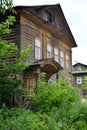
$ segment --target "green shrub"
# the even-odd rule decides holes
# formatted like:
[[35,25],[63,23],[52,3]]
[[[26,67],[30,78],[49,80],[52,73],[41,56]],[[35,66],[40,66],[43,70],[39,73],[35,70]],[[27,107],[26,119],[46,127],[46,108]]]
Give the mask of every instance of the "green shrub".
[[48,115],[44,113],[44,114],[39,113],[41,112],[33,113],[32,111],[21,108],[16,109],[18,108],[11,110],[5,109],[1,109],[0,112],[1,117],[0,120],[0,130],[58,130],[58,125],[55,121],[54,119],[53,119]]
[[87,103],[82,103],[84,102],[80,101],[76,103],[73,107],[72,109],[71,107],[71,110],[69,114],[70,118],[70,122],[73,126],[73,128],[77,129],[75,130],[83,129],[81,130],[86,130],[87,128]]
[[0,111],[0,116],[1,114],[0,123],[0,130],[48,130],[48,126],[46,125],[45,120],[44,120],[42,115],[39,113],[35,113],[37,114],[32,113],[30,110],[26,110],[22,108],[18,108],[20,109],[7,110],[9,109],[1,110]]
[[30,95],[29,99],[31,100],[31,104],[32,108],[36,111],[46,112],[50,112],[52,109],[56,108],[60,108],[63,110],[61,111],[65,111],[62,109],[66,109],[69,110],[72,106],[73,104],[78,98],[77,90],[73,87],[69,85],[65,79],[63,78],[64,79],[60,79],[57,84],[57,82],[50,83],[50,84],[43,81],[40,82],[38,86],[37,93],[38,94],[34,94]]
[[29,101],[30,109],[20,108],[11,109],[11,110],[4,108],[0,110],[0,130],[87,130],[87,103],[83,103],[81,100],[81,99],[78,94],[76,89],[69,85],[65,79],[60,79],[58,83],[54,82],[49,84],[43,81],[40,81],[38,86],[37,93],[38,94],[30,94],[27,99],[27,104],[29,99]]

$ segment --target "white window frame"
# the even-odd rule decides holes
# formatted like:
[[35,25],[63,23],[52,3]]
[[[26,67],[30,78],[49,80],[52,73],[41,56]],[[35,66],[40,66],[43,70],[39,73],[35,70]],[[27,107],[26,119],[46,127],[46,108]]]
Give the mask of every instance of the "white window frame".
[[50,44],[47,44],[47,58],[51,58],[51,55],[52,49]]
[[60,53],[60,62],[62,67],[64,68],[64,52],[62,50]]
[[76,83],[80,85],[81,83],[82,85],[82,77],[76,77]]
[[41,59],[41,40],[39,38],[35,38],[35,57],[36,61],[37,59]]
[[69,68],[69,55],[67,53],[65,57],[66,61],[66,69]]
[[56,48],[54,48],[54,58],[57,63],[58,61],[58,49]]

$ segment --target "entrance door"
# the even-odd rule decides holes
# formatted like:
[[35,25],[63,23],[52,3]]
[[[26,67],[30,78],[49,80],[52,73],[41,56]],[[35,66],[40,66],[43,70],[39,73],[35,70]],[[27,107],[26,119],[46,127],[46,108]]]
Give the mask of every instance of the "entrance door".
[[27,88],[28,88],[30,93],[34,93],[36,90],[36,82],[37,82],[35,77],[29,77],[27,80]]

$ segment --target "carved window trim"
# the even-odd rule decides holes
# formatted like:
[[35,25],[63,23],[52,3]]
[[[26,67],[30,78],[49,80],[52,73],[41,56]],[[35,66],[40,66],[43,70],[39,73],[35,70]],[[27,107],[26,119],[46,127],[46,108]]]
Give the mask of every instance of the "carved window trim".
[[41,59],[41,40],[39,38],[35,37],[35,59],[37,60]]
[[67,54],[65,55],[66,65],[66,69],[70,68],[69,67],[69,55]]
[[47,58],[51,58],[52,49],[51,44],[47,44]]
[[60,63],[63,68],[64,68],[64,52],[62,50],[60,53]]
[[54,59],[57,63],[59,59],[58,58],[58,48],[55,47],[54,50]]

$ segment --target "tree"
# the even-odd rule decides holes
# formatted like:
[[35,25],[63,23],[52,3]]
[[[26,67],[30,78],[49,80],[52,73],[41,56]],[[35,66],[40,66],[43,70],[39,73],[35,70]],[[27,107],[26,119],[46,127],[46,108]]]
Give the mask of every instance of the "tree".
[[[7,43],[9,42],[5,40],[2,38],[2,34],[3,35],[11,33],[11,27],[14,23],[15,21],[15,17],[13,16],[8,16],[6,20],[1,23],[0,24],[0,108],[4,102],[7,105],[5,106],[10,106],[10,98],[12,94],[20,92],[19,91],[19,86],[22,82],[22,80],[15,77],[19,74],[22,74],[25,69],[28,65],[26,62],[27,58],[29,57],[29,53],[32,47],[28,46],[27,49],[23,50],[19,53],[19,51],[16,45],[14,44],[16,43]],[[1,0],[1,7],[0,14],[1,12],[3,16],[5,12],[7,7],[11,9],[12,5],[12,1],[10,0]]]
[[6,13],[5,12],[7,8],[12,9],[13,1],[14,0],[0,0],[0,12]]

